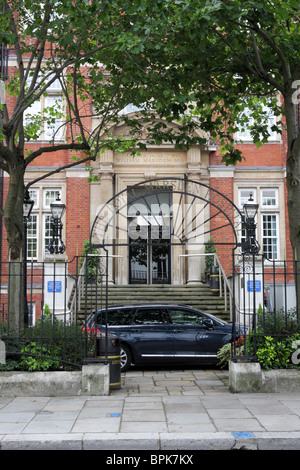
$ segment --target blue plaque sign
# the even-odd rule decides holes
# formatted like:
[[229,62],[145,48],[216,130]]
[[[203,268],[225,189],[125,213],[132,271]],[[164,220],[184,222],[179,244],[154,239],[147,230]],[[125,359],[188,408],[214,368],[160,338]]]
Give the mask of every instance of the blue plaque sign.
[[261,281],[258,280],[254,282],[252,281],[247,281],[247,291],[250,292],[254,292],[255,289],[255,292],[261,292]]
[[61,281],[48,281],[48,292],[52,293],[53,292],[61,292],[62,290],[62,285]]

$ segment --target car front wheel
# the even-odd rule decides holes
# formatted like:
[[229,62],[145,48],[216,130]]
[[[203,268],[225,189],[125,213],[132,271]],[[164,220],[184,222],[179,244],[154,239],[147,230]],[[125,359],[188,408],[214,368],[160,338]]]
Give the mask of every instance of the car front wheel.
[[132,355],[130,350],[127,345],[121,344],[120,351],[120,360],[121,372],[125,372],[130,368],[132,361]]

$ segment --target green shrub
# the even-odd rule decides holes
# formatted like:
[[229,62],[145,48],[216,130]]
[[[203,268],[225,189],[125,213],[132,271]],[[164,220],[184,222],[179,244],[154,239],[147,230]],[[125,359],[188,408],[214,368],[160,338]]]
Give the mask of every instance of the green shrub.
[[86,256],[89,255],[99,255],[99,251],[95,248],[91,249],[89,241],[85,241],[84,243],[82,255],[79,262],[79,268],[80,270],[86,257],[87,262],[83,276],[87,278],[87,283],[96,283],[94,282],[101,283],[101,277],[99,256]]
[[[211,271],[211,268],[214,264],[214,257],[213,255],[211,256],[205,256],[205,269],[204,271],[206,276],[209,276]],[[208,242],[205,243],[205,248],[204,252],[207,254],[208,253],[216,253],[216,251],[217,251],[212,238],[210,238]]]
[[80,367],[86,354],[92,347],[95,352],[95,344],[89,336],[85,337],[82,331],[82,327],[75,324],[67,324],[57,319],[45,305],[43,314],[37,321],[35,325],[24,329],[21,335],[7,332],[7,326],[5,322],[0,322],[0,338],[5,342],[6,350],[7,365],[3,365],[0,370],[37,370],[72,369]]
[[299,334],[295,334],[290,336],[278,338],[269,336],[266,336],[260,339],[258,348],[256,352],[256,356],[258,361],[261,365],[263,369],[270,370],[270,369],[289,368],[297,368],[298,364],[293,364],[292,357],[295,350],[293,346],[294,341],[299,340],[300,336]]
[[291,309],[285,313],[284,309],[281,309],[276,312],[265,312],[265,314],[258,314],[258,332],[267,336],[280,335],[291,335],[300,332],[300,320],[297,316],[295,309]]
[[[300,367],[298,363],[299,359],[295,360],[292,356],[298,352],[294,350],[300,347],[300,334],[298,333],[291,335],[279,337],[268,336],[258,336],[251,332],[245,336],[246,338],[244,344],[240,339],[236,341],[235,355],[238,356],[253,357],[260,363],[262,368],[266,370],[277,369],[296,368]],[[219,360],[219,366],[224,367],[228,364],[231,359],[231,344],[225,344],[218,352],[217,356]]]
[[[42,356],[52,359],[51,368],[61,368],[63,363],[70,363],[80,367],[85,349],[85,339],[80,327],[74,324],[67,324],[57,319],[52,314],[45,314],[38,319],[36,325],[30,329],[24,331],[24,342],[23,351],[29,353],[31,348],[31,356]],[[42,371],[44,365],[40,363]],[[35,347],[32,349],[33,343]]]
[[[221,347],[218,352],[217,356],[219,360],[219,364],[217,364],[221,367],[225,367],[228,364],[231,359],[232,343],[228,343]],[[235,343],[235,351],[234,351],[236,356],[243,356],[245,351],[244,337],[240,337]]]
[[51,313],[50,310],[49,305],[47,304],[45,304],[44,309],[44,315],[47,315]]
[[7,359],[5,364],[0,364],[0,371],[10,371],[19,370],[19,361],[11,359]]
[[23,353],[22,358],[18,366],[21,370],[36,371],[44,371],[58,369],[60,365],[59,361],[55,361],[55,355],[58,354],[58,349],[50,351],[52,355],[53,353],[53,357],[46,357],[49,353],[46,347],[42,347],[38,346],[35,342],[31,342],[30,344],[21,349],[21,353]]

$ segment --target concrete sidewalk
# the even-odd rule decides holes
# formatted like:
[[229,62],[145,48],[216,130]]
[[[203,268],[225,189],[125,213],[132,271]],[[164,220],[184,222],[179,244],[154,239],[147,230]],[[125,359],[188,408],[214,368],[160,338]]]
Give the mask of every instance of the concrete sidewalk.
[[191,369],[180,370],[175,368],[171,370],[132,370],[122,375],[122,388],[111,392],[110,396],[88,397],[79,396],[69,397],[34,397],[0,398],[0,450],[60,450],[173,450],[228,450],[233,449],[300,450],[300,393],[260,394],[231,394],[228,388],[228,371],[213,369]]

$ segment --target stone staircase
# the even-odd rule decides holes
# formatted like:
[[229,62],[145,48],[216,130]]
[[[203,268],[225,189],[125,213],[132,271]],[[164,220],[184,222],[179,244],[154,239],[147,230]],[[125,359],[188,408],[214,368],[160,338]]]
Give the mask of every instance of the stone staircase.
[[[208,285],[204,284],[202,285],[118,285],[108,286],[108,305],[142,303],[171,303],[191,306],[222,319],[230,321],[229,296],[227,300],[227,311],[225,308],[225,299],[211,292]],[[81,299],[80,306],[77,311],[77,318],[83,322],[85,317],[85,303],[88,315],[93,309],[105,306],[105,298],[98,286],[89,285],[87,288],[87,299]],[[106,292],[103,288],[102,292]]]

